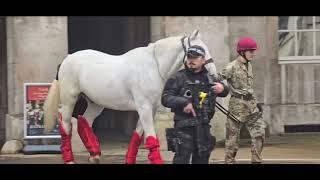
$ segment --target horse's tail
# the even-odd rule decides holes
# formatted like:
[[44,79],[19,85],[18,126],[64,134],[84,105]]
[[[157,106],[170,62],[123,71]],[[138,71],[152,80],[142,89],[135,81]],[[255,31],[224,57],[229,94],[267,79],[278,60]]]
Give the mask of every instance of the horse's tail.
[[59,114],[58,109],[60,102],[60,94],[58,78],[59,69],[60,65],[59,64],[58,69],[56,79],[53,81],[50,88],[46,99],[44,105],[44,132],[47,133],[51,132],[56,124],[57,123],[56,121],[58,118]]

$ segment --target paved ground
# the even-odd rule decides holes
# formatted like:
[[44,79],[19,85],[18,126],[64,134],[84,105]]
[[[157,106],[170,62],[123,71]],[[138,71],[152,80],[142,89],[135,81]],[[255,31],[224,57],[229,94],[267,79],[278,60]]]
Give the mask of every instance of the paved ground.
[[[307,133],[305,134],[288,134],[284,136],[274,136],[270,137],[266,140],[264,150],[263,152],[264,164],[320,164],[320,133]],[[30,155],[18,154],[4,155],[0,155],[0,164],[62,164],[61,158],[61,154],[40,154]],[[101,160],[101,164],[123,164],[127,146],[126,142],[115,142],[107,144],[103,144],[102,148],[103,150],[103,155]],[[250,163],[250,147],[249,140],[241,140],[241,146],[237,156],[237,162],[240,164],[246,164]],[[224,147],[220,144],[211,155],[210,164],[224,164]],[[148,150],[141,148],[138,155],[137,160],[137,164],[148,164],[147,157]],[[75,156],[76,162],[82,164],[87,164],[87,153],[76,153]],[[171,164],[173,155],[173,153],[163,150],[161,152],[165,164]]]

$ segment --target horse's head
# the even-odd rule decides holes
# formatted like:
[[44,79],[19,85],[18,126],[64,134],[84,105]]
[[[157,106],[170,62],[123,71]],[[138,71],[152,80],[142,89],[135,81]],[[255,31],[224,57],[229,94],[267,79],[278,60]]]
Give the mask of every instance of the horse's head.
[[184,61],[186,57],[186,52],[189,47],[193,45],[198,45],[204,48],[206,52],[205,58],[206,60],[210,60],[212,58],[208,48],[206,44],[201,40],[201,36],[199,30],[194,30],[189,36],[185,36],[183,37],[179,36],[162,39],[156,42],[155,45],[154,55],[156,60],[158,64],[159,72],[162,79],[166,80],[182,66]]
[[188,43],[188,47],[185,48],[187,48],[191,45],[198,45],[204,48],[206,53],[205,58],[205,60],[210,60],[212,57],[207,46],[201,39],[201,35],[199,31],[200,30],[194,30],[192,34],[188,37],[189,39],[188,41],[191,43]]

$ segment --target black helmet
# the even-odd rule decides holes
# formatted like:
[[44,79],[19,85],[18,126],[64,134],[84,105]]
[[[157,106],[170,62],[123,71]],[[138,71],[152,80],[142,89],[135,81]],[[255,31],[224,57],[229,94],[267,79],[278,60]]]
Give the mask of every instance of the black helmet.
[[196,57],[203,56],[203,57],[205,56],[205,52],[204,48],[201,48],[203,47],[196,45],[192,45],[194,46],[190,46],[188,49],[187,54],[188,57]]

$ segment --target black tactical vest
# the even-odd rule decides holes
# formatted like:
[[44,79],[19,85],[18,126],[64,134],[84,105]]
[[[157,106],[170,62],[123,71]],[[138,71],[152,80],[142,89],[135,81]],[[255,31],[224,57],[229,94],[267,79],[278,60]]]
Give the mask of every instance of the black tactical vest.
[[[179,96],[188,98],[191,103],[192,103],[195,110],[197,114],[197,119],[201,119],[201,123],[205,124],[210,122],[210,120],[213,116],[215,111],[215,100],[216,96],[215,95],[211,89],[211,85],[209,85],[209,81],[207,76],[207,72],[203,71],[199,73],[193,73],[186,71],[185,72],[181,77],[182,83],[183,83],[179,93]],[[194,119],[191,113],[189,114],[183,112],[179,112],[175,111],[174,110],[175,114],[174,120],[176,121],[194,121]],[[201,98],[200,100],[199,96],[201,92],[207,94],[206,98],[202,101],[202,104],[200,108],[200,104]],[[186,123],[189,124],[194,124],[194,122]]]

